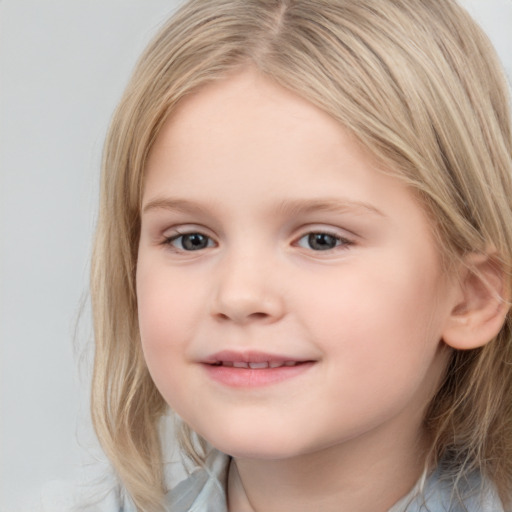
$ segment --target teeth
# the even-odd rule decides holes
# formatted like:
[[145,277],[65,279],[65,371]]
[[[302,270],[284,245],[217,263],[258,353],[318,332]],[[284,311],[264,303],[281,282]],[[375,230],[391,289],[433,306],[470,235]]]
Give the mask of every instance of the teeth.
[[276,368],[284,366],[291,367],[299,364],[295,361],[277,362],[278,361],[255,362],[250,362],[238,361],[234,362],[228,361],[223,361],[215,364],[219,365],[229,367],[249,369],[257,369]]
[[270,367],[268,362],[262,362],[260,363],[249,363],[249,367],[252,369],[261,369]]

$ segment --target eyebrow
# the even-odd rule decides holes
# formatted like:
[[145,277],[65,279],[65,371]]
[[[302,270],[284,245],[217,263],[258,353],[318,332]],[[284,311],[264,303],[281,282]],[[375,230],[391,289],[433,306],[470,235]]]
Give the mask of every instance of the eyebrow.
[[[302,199],[284,200],[277,205],[276,212],[277,215],[295,216],[301,214],[306,214],[320,211],[340,214],[349,212],[362,214],[368,213],[384,217],[387,217],[382,211],[370,204],[363,202],[334,197],[335,198],[309,199]],[[170,211],[189,213],[206,213],[216,206],[212,203],[200,204],[186,199],[166,197],[157,197],[143,206],[142,213],[146,213],[149,211],[162,209]]]
[[143,206],[142,213],[145,213],[149,211],[162,209],[171,211],[182,212],[198,212],[200,213],[209,211],[208,205],[201,205],[195,202],[185,199],[161,197],[157,197]]
[[360,201],[356,201],[334,196],[333,198],[311,199],[306,199],[288,200],[281,202],[277,209],[277,213],[285,214],[291,216],[300,214],[304,214],[321,211],[331,213],[369,213],[384,217],[387,217],[383,212],[371,204]]

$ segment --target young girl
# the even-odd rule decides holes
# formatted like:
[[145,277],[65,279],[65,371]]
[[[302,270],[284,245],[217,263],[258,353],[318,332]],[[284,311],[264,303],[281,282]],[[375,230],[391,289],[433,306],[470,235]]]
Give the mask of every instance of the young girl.
[[[105,151],[100,211],[92,272],[96,349],[92,410],[97,434],[137,511],[261,512],[512,511],[512,344],[510,311],[512,259],[512,142],[507,85],[488,39],[455,0],[191,0],[167,23],[142,57],[113,120]],[[196,470],[173,490],[165,489],[162,420],[169,408],[178,416],[181,447]]]

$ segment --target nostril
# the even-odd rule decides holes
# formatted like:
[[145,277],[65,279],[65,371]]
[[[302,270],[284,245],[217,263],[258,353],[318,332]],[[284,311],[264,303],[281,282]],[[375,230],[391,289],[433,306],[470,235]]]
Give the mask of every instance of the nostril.
[[218,312],[214,315],[217,320],[223,323],[233,321],[237,323],[258,322],[262,322],[267,321],[272,318],[272,315],[262,312],[257,312],[246,314],[238,314],[235,312],[230,313]]
[[211,314],[219,321],[223,322],[228,320],[238,323],[270,321],[271,320],[278,320],[284,313],[284,306],[281,297],[275,295],[270,297],[266,296],[261,290],[259,291],[255,288],[249,287],[243,292],[234,293],[234,290],[220,290],[218,294],[214,296],[211,307]]
[[[270,316],[266,313],[260,312],[256,312],[250,314],[246,316],[246,319],[251,320],[262,320]],[[230,315],[220,312],[216,316],[221,320],[229,320],[233,319]]]
[[249,317],[250,318],[257,320],[259,319],[263,319],[269,316],[268,314],[261,312],[257,312],[250,314]]

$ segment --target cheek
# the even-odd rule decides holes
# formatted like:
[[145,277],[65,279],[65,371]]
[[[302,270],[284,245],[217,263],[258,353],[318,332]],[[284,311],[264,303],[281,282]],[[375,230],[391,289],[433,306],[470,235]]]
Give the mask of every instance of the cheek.
[[176,317],[176,300],[171,300],[169,291],[160,283],[153,282],[152,279],[138,280],[137,292],[139,325],[143,346],[156,349],[161,345],[166,345],[168,340],[174,338],[173,333],[174,328],[178,325],[175,321]]
[[149,258],[140,258],[137,270],[137,293],[138,313],[141,336],[144,344],[171,346],[183,341],[188,326],[193,322],[194,316],[198,308],[199,295],[197,287],[193,286],[185,277],[183,272],[172,272],[158,261],[154,261]]
[[166,398],[179,379],[180,363],[185,359],[187,341],[190,337],[190,330],[194,322],[192,306],[197,302],[197,296],[188,288],[178,281],[169,278],[164,272],[152,270],[150,265],[143,265],[139,264],[137,271],[137,288],[138,316],[142,347],[147,366],[156,385]]
[[302,317],[310,319],[308,329],[322,350],[334,357],[333,361],[341,362],[349,374],[354,376],[354,382],[361,382],[361,375],[392,380],[396,370],[402,375],[426,372],[429,364],[436,352],[441,336],[442,314],[439,315],[435,274],[429,271],[420,274],[417,267],[405,264],[397,266],[396,259],[386,266],[383,258],[377,264],[365,265],[363,269],[352,268],[342,276],[331,278],[318,298],[304,302],[303,308],[309,312]]
[[[325,380],[324,402],[319,402],[314,395],[310,406],[320,408],[318,418],[324,418],[325,424],[337,425],[353,417],[354,434],[363,424],[367,427],[391,417],[408,408],[413,416],[420,415],[434,392],[442,372],[442,362],[439,358],[439,327],[432,320],[435,302],[432,286],[421,279],[403,279],[399,283],[395,276],[384,277],[380,273],[363,277],[346,278],[344,288],[333,287],[323,301],[310,301],[315,304],[310,310],[312,322],[308,327],[324,356]],[[332,436],[336,439],[337,431],[333,427]],[[333,409],[331,404],[341,404]]]

